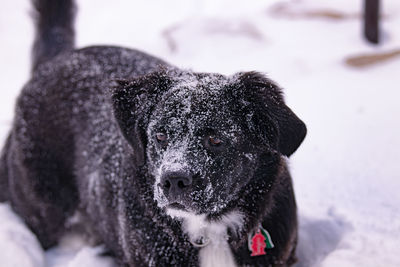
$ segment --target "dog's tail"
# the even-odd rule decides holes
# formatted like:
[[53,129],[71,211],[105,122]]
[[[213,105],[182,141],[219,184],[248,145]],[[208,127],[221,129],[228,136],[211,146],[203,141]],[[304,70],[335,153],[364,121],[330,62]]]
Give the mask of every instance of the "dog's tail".
[[34,70],[42,63],[54,57],[63,52],[74,49],[75,38],[74,29],[73,27],[75,15],[75,4],[73,0],[32,0],[34,8],[34,16],[36,24],[36,31],[32,54],[32,70]]

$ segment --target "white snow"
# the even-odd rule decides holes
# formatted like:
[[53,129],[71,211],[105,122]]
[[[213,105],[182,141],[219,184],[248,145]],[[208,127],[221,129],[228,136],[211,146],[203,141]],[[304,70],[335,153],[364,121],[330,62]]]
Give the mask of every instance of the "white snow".
[[[78,45],[101,44],[114,44],[137,48],[158,56],[178,66],[195,70],[231,74],[238,71],[255,70],[264,72],[283,87],[288,104],[308,125],[308,134],[304,143],[290,160],[300,215],[299,266],[344,267],[348,266],[379,267],[400,266],[400,259],[398,255],[400,234],[400,163],[400,125],[398,100],[400,96],[400,57],[365,68],[353,68],[344,63],[346,58],[356,55],[389,51],[400,48],[400,2],[396,0],[383,0],[383,43],[378,46],[369,45],[362,39],[360,13],[363,1],[335,0],[250,1],[230,0],[177,0],[127,1],[88,0],[79,2],[79,14],[77,23]],[[29,1],[3,0],[0,12],[0,142],[3,142],[11,124],[15,98],[28,78],[30,51],[33,35],[33,29],[29,14]],[[43,254],[36,240],[5,204],[0,204],[0,266],[43,266],[44,261],[50,266],[112,266],[111,259],[98,256],[102,248],[77,247],[68,242]],[[333,11],[343,15],[341,19],[317,15],[322,11]]]
[[44,252],[34,234],[28,229],[20,218],[13,212],[9,206],[5,204],[1,204],[0,209],[0,245],[1,257],[2,259],[0,265],[14,267],[23,266],[30,267],[43,266],[45,261],[44,256]]

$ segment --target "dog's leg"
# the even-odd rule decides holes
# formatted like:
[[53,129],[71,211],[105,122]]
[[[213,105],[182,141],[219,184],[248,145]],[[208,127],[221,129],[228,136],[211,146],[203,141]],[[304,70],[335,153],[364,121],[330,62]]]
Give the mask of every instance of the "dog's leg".
[[59,160],[61,156],[51,150],[45,140],[32,136],[33,128],[27,136],[16,138],[12,138],[9,153],[9,164],[8,168],[9,180],[9,188],[10,202],[14,210],[17,211],[37,236],[44,248],[48,248],[56,244],[61,235],[65,232],[65,220],[75,211],[78,201],[78,194],[75,187],[74,181],[74,177],[64,161]]
[[9,199],[8,192],[8,178],[7,155],[9,150],[10,142],[10,136],[9,136],[6,141],[5,145],[1,153],[0,160],[0,202],[3,202],[8,200]]

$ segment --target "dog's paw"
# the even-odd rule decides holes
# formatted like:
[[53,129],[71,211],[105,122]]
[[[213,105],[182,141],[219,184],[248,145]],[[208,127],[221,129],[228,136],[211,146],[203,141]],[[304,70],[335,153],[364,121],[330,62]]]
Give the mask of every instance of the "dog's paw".
[[0,253],[1,257],[0,266],[15,267],[40,267],[44,266],[44,252],[39,243],[36,237],[27,227],[19,217],[13,212],[8,204],[0,203]]

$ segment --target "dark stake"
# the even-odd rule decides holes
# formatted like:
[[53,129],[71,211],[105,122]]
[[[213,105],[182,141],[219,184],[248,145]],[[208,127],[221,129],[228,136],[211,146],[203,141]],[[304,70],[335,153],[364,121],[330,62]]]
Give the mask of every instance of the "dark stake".
[[364,35],[368,41],[372,43],[377,44],[379,43],[379,0],[365,0],[364,3]]

